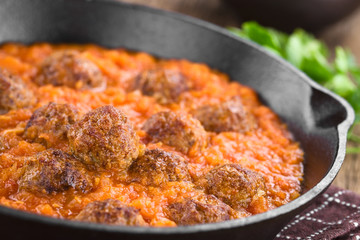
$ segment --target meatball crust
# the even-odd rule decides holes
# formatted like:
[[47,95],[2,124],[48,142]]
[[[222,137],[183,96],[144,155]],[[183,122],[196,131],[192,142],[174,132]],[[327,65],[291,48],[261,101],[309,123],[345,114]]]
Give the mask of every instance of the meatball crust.
[[74,155],[79,157],[88,166],[100,167],[108,169],[113,168],[126,169],[131,164],[132,160],[137,158],[141,154],[143,153],[144,148],[142,144],[140,144],[138,136],[129,122],[126,115],[123,112],[112,106],[108,105],[107,106],[103,106],[91,111],[86,114],[70,128],[68,135],[70,148]]
[[169,152],[164,151],[160,149],[153,149],[151,150],[146,150],[145,154],[137,158],[131,165],[128,170],[129,176],[132,178],[131,181],[138,182],[146,186],[160,186],[160,185],[168,182],[183,181],[190,181],[191,179],[187,168],[187,164],[183,158]]
[[178,101],[180,94],[190,89],[190,85],[186,78],[182,75],[180,71],[171,69],[156,68],[143,72],[136,77],[133,84],[133,89],[138,89],[145,95],[154,97],[160,104],[168,104],[173,103]]
[[42,143],[48,147],[50,147],[60,140],[67,140],[67,133],[70,127],[79,117],[77,109],[73,105],[67,104],[61,104],[50,102],[50,103],[37,109],[33,114],[27,124],[25,128],[24,134],[24,138],[34,142]]
[[106,86],[106,81],[97,65],[92,62],[81,54],[80,52],[72,50],[68,50],[66,51],[58,51],[49,56],[45,59],[40,67],[37,75],[34,80],[38,85],[42,86],[47,84],[51,84],[55,86],[65,86],[76,89],[83,90],[91,89],[92,90],[103,90]]
[[191,117],[191,115],[166,111],[164,112],[160,112],[153,115],[145,122],[143,126],[143,130],[148,134],[153,142],[161,142],[165,144],[173,147],[177,150],[185,154],[193,151],[194,150],[197,152],[202,150],[207,146],[208,138],[206,132],[202,126],[199,121]]
[[23,173],[18,182],[19,189],[24,189],[31,192],[45,193],[49,194],[62,192],[72,188],[82,193],[86,193],[92,190],[94,186],[94,178],[81,162],[80,162],[72,156],[60,150],[49,149],[29,158],[25,163],[23,169]]
[[229,206],[221,201],[213,195],[208,195],[202,194],[192,198],[187,198],[169,205],[168,210],[169,218],[179,225],[192,225],[206,223],[214,223],[237,218],[237,213]]
[[258,173],[242,167],[238,164],[226,164],[215,168],[209,171],[204,177],[199,180],[197,184],[205,189],[208,194],[213,194],[221,200],[236,210],[244,208],[246,209],[254,198],[265,195],[266,193],[265,183],[263,177]]
[[256,125],[255,118],[249,113],[245,110],[241,101],[240,97],[233,97],[233,98],[224,102],[218,104],[206,105],[200,107],[191,112],[194,117],[199,120],[206,130],[218,133],[223,132],[231,131],[236,132],[246,132],[252,130]]
[[102,201],[95,201],[88,204],[75,218],[75,220],[88,222],[108,224],[115,225],[140,226],[147,226],[147,224],[137,209],[126,205],[118,200],[110,199]]
[[12,75],[6,70],[0,69],[0,114],[4,114],[11,110],[25,108],[29,107],[34,104],[36,100],[32,91],[28,89],[22,79],[16,76]]

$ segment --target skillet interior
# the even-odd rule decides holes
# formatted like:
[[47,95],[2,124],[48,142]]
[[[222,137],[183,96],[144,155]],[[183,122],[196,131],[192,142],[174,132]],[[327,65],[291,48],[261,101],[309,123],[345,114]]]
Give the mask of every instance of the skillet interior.
[[66,0],[2,0],[0,4],[0,42],[14,41],[28,44],[36,42],[69,43],[94,43],[111,48],[120,47],[138,51],[144,51],[163,58],[185,58],[192,61],[205,63],[212,67],[228,74],[231,78],[255,89],[264,103],[272,108],[287,124],[305,151],[305,175],[303,195],[294,201],[274,210],[248,218],[219,223],[168,229],[118,227],[80,223],[48,218],[0,207],[0,223],[5,232],[1,236],[35,236],[74,239],[80,236],[95,239],[99,237],[109,239],[123,237],[131,239],[142,239],[146,233],[146,239],[182,239],[189,237],[200,239],[216,239],[220,236],[224,236],[247,239],[271,239],[297,213],[306,207],[308,203],[327,188],[335,177],[344,158],[347,131],[354,118],[353,111],[345,101],[315,84],[304,75],[283,61],[263,51],[257,46],[234,37],[224,30],[198,20],[172,13],[165,12],[144,7],[106,1]]

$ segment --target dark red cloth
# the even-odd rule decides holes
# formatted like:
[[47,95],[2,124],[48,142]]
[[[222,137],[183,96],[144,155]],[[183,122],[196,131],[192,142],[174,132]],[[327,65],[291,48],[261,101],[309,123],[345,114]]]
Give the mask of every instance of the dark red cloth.
[[360,239],[360,196],[350,191],[338,188],[334,186],[330,186],[328,190],[322,195],[309,207],[303,212],[297,216],[286,226],[282,230],[276,237],[274,240],[295,240],[299,239],[310,240],[324,240],[337,239],[341,240],[350,239]]

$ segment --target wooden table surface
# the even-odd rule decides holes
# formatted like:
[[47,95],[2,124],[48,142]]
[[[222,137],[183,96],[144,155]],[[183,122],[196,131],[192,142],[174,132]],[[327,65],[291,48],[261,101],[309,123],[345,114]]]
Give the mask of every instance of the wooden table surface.
[[[241,26],[241,19],[233,8],[225,4],[220,0],[118,0],[120,1],[146,5],[154,7],[182,13],[188,15],[208,21],[221,26]],[[359,63],[360,61],[360,31],[358,31],[360,23],[360,9],[357,9],[354,13],[334,25],[330,26],[320,33],[318,37],[322,39],[327,43],[330,48],[338,45],[344,46],[352,50]],[[351,190],[360,194],[360,154],[348,154],[340,171],[333,184],[340,187]]]

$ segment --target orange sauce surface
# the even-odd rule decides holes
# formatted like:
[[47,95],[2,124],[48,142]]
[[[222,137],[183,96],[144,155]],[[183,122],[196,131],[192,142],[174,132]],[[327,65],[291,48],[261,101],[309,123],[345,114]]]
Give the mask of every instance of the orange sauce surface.
[[[140,210],[141,215],[152,226],[177,226],[166,215],[164,209],[176,200],[195,195],[197,190],[192,182],[170,182],[160,187],[145,187],[138,183],[125,184],[114,180],[111,170],[105,171],[96,180],[97,185],[95,190],[86,194],[79,193],[71,189],[57,194],[37,194],[18,189],[17,184],[25,158],[45,149],[43,145],[26,141],[21,137],[25,127],[34,110],[52,101],[59,103],[70,103],[77,107],[82,114],[101,106],[110,104],[122,110],[128,116],[139,136],[143,139],[146,134],[140,127],[152,114],[165,110],[181,110],[187,112],[205,103],[215,103],[233,96],[240,96],[244,105],[256,118],[259,127],[248,133],[224,132],[217,134],[208,132],[209,144],[205,150],[199,153],[185,155],[166,145],[150,143],[146,147],[157,147],[180,154],[187,160],[190,173],[193,178],[197,178],[216,166],[225,163],[236,163],[262,174],[266,182],[267,193],[265,197],[252,204],[251,210],[245,209],[247,215],[263,212],[285,204],[299,196],[303,174],[303,153],[298,144],[292,138],[286,127],[270,109],[260,103],[255,92],[251,89],[238,83],[230,82],[226,75],[213,70],[205,65],[184,60],[159,60],[145,53],[135,53],[120,49],[107,49],[92,45],[61,45],[39,44],[28,46],[16,44],[7,44],[0,47],[0,68],[5,68],[11,73],[21,77],[37,97],[37,103],[34,108],[14,110],[0,116],[0,204],[6,206],[35,213],[59,218],[72,219],[89,203],[96,200],[117,199]],[[101,92],[94,92],[86,90],[79,91],[66,87],[56,87],[49,85],[39,87],[32,82],[42,61],[54,51],[67,48],[75,49],[80,51],[98,66],[107,80],[107,88]],[[142,71],[153,67],[159,65],[171,69],[179,69],[185,77],[193,83],[194,89],[181,94],[179,102],[168,105],[160,105],[151,97],[142,95],[140,91],[126,91],[131,80]],[[64,151],[69,147],[59,145]]]

